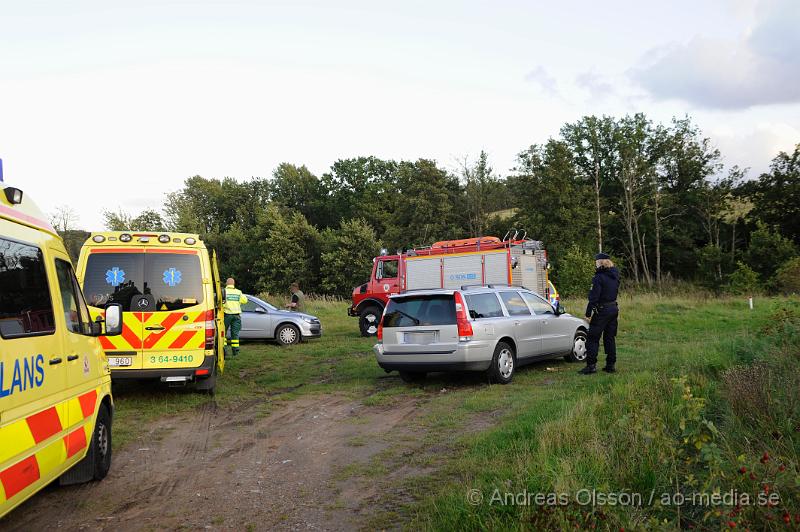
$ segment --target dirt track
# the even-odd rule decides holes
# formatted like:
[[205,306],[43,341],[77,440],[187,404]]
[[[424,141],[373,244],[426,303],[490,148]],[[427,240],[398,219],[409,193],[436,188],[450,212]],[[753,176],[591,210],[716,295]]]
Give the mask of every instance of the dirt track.
[[[270,415],[264,415],[264,400],[255,401],[229,409],[221,409],[211,401],[192,413],[162,420],[147,428],[140,439],[115,454],[111,473],[104,481],[69,487],[55,487],[41,492],[9,515],[2,525],[12,530],[81,529],[133,530],[149,529],[204,528],[311,530],[352,529],[367,526],[367,519],[375,513],[372,502],[388,504],[373,480],[344,477],[341,471],[365,464],[398,441],[415,441],[411,420],[421,412],[423,398],[388,407],[369,407],[340,395],[308,396],[279,405]],[[400,466],[390,476],[412,476],[421,472]]]

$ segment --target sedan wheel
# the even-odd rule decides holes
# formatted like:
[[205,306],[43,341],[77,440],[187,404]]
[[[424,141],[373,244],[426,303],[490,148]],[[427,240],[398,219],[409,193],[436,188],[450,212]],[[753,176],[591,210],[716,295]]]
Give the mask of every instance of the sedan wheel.
[[571,353],[564,358],[571,362],[581,362],[585,361],[587,357],[586,340],[586,333],[583,331],[578,331],[575,336]]
[[291,345],[299,343],[300,339],[300,333],[298,329],[292,325],[282,325],[276,333],[276,338],[278,342],[282,345]]

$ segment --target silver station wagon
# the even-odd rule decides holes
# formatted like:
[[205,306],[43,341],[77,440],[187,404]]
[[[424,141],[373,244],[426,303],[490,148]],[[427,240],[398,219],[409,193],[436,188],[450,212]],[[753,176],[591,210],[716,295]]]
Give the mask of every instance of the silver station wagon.
[[379,366],[388,372],[398,370],[403,380],[410,382],[419,381],[429,372],[456,371],[484,371],[492,382],[505,384],[511,381],[517,367],[539,360],[563,356],[571,362],[585,361],[587,322],[564,312],[560,307],[555,308],[545,299],[523,287],[488,285],[484,286],[463,287],[459,290],[428,290],[412,291],[390,297],[379,327],[379,342],[374,348]]

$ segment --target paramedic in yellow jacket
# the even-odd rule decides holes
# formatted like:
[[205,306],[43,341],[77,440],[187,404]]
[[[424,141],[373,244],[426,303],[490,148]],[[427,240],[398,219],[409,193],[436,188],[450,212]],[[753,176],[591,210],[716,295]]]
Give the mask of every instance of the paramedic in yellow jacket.
[[241,328],[241,305],[248,302],[247,297],[243,295],[241,291],[235,288],[235,282],[233,278],[227,278],[226,285],[224,293],[225,297],[224,308],[224,323],[226,331],[230,331],[230,339],[226,338],[226,345],[229,343],[232,348],[232,355],[236,357],[239,353],[240,342],[239,335]]

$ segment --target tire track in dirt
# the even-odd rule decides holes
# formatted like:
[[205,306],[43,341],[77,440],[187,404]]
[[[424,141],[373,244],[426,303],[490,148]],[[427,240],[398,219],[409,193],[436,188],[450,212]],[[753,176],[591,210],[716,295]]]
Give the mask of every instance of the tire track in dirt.
[[119,530],[194,528],[316,530],[359,528],[359,513],[352,511],[375,494],[374,490],[349,489],[350,484],[337,482],[335,473],[352,464],[365,465],[380,452],[390,447],[398,436],[411,432],[408,421],[424,407],[424,398],[389,407],[366,407],[359,401],[339,395],[306,396],[284,404],[267,417],[261,414],[262,399],[222,410],[211,400],[192,413],[157,421],[138,440],[115,454],[111,474],[102,482],[45,490],[8,516],[2,526],[14,530],[36,530],[45,528]]

